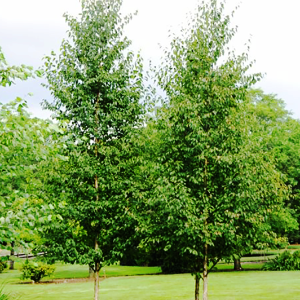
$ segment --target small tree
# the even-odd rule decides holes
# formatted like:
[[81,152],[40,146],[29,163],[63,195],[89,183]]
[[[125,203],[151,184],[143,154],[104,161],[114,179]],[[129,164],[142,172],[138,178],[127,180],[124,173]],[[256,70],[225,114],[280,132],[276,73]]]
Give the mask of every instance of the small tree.
[[140,230],[146,234],[145,243],[154,243],[166,251],[182,254],[195,277],[195,299],[199,300],[199,279],[203,278],[203,300],[208,299],[208,268],[210,264],[214,266],[219,260],[231,256],[241,249],[248,249],[263,235],[270,235],[261,226],[271,212],[277,209],[286,194],[286,190],[268,155],[261,151],[258,141],[249,138],[251,131],[245,110],[247,89],[260,78],[259,74],[248,74],[252,63],[247,64],[247,53],[237,56],[227,48],[237,30],[230,27],[230,16],[224,15],[224,0],[218,5],[216,0],[212,0],[207,3],[203,2],[199,6],[195,17],[191,19],[191,24],[181,37],[176,37],[172,40],[171,47],[165,62],[157,72],[158,82],[167,95],[164,107],[158,111],[156,118],[157,146],[156,164],[151,173],[154,183],[154,190],[146,194],[144,218]]
[[139,57],[135,60],[132,52],[128,50],[130,42],[123,34],[123,27],[130,20],[130,16],[122,19],[120,15],[121,0],[106,0],[100,1],[88,0],[82,2],[82,12],[79,20],[66,14],[65,17],[70,29],[68,33],[69,39],[63,40],[60,54],[47,57],[45,63],[45,70],[48,82],[48,87],[54,97],[54,103],[45,102],[45,106],[54,112],[58,119],[68,121],[67,129],[72,141],[67,142],[65,152],[69,157],[69,161],[49,177],[53,195],[61,205],[57,208],[63,219],[59,222],[44,227],[44,236],[47,240],[43,248],[49,256],[71,263],[88,264],[95,272],[95,299],[98,299],[99,279],[100,268],[105,264],[114,262],[120,259],[131,234],[131,217],[129,211],[131,195],[128,162],[131,158],[130,140],[141,125],[143,109],[139,103],[142,93],[142,63]]

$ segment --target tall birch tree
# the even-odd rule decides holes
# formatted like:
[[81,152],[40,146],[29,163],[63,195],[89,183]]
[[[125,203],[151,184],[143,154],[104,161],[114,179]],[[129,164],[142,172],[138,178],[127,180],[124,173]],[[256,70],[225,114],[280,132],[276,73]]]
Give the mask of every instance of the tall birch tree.
[[73,139],[65,145],[69,160],[56,175],[52,177],[53,194],[60,201],[62,221],[58,223],[44,227],[44,235],[52,238],[45,243],[44,248],[50,256],[71,263],[87,264],[95,271],[95,286],[94,299],[98,299],[99,289],[99,272],[102,266],[119,260],[130,235],[130,214],[128,213],[130,204],[130,181],[126,164],[131,156],[129,141],[141,125],[143,114],[143,108],[140,102],[142,95],[142,62],[139,55],[135,56],[129,48],[131,42],[123,35],[123,28],[130,20],[132,16],[122,17],[120,13],[122,0],[82,0],[82,9],[79,19],[65,13],[65,19],[69,26],[68,38],[62,41],[59,55],[53,54],[45,59],[45,71],[49,88],[54,98],[53,102],[45,102],[45,106],[56,114],[57,119],[67,121],[68,125],[66,129]]
[[190,265],[191,272],[195,275],[195,300],[200,300],[199,283],[203,278],[203,300],[208,300],[208,280],[209,266],[213,266],[221,259],[231,256],[241,248],[248,249],[264,234],[268,236],[269,232],[261,232],[263,223],[271,212],[279,207],[287,191],[268,154],[262,151],[257,140],[248,138],[251,132],[245,111],[246,96],[248,88],[260,79],[260,74],[250,74],[251,63],[246,52],[238,56],[228,47],[236,32],[236,28],[231,28],[231,15],[225,15],[225,1],[212,0],[203,2],[199,5],[195,16],[190,18],[190,26],[172,39],[171,46],[164,63],[157,70],[158,83],[166,94],[165,104],[157,113],[155,127],[158,141],[156,163],[148,177],[152,176],[153,190],[145,194],[146,202],[140,230],[147,235],[143,243],[153,243],[167,251],[181,254]]

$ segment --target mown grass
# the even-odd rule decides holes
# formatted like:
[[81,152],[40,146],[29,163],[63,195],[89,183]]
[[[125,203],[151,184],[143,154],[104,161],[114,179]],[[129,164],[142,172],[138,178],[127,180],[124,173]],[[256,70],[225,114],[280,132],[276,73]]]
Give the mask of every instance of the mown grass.
[[[261,270],[264,263],[242,263],[242,269],[245,270]],[[233,269],[233,265],[231,264],[218,264],[214,269],[214,271],[218,272],[219,271],[232,271]]]
[[290,245],[286,248],[289,249],[291,249],[300,250],[300,245]]
[[[277,254],[272,254],[274,255],[265,255],[259,256],[245,257],[241,257],[241,262],[257,262],[266,261],[270,259],[275,258]],[[222,261],[219,263],[224,264],[222,263],[227,263],[226,261]],[[230,263],[233,263],[233,260],[231,260]]]
[[[263,263],[252,263],[249,261],[259,261],[263,257],[274,256],[274,252],[269,254],[256,257],[242,258],[242,266],[245,271],[233,272],[233,263],[223,263],[217,265],[217,270],[209,274],[209,299],[235,299],[239,300],[244,299],[299,299],[300,291],[300,272],[296,271],[286,272],[273,272],[253,271],[252,270],[262,269]],[[115,265],[106,267],[102,269],[101,276],[106,275],[106,279],[101,281],[100,286],[100,300],[136,299],[143,300],[167,300],[171,299],[184,300],[192,300],[194,297],[194,279],[190,274],[168,275],[144,275],[147,274],[156,274],[161,272],[160,267],[133,267],[119,266]],[[20,278],[21,272],[17,270],[11,271],[7,270],[0,275],[0,282],[6,282],[5,290],[12,293],[20,299],[29,300],[33,299],[54,300],[66,300],[93,299],[93,282],[59,283],[61,284],[20,284]],[[60,263],[55,264],[57,268],[52,278],[44,278],[44,280],[67,278],[86,278],[89,274],[87,266],[71,265]],[[15,264],[16,269],[21,266],[22,260],[18,260]]]
[[[93,290],[92,282],[81,282],[61,284],[42,284],[44,283],[36,284],[26,284],[27,280],[21,280],[21,272],[19,271],[22,261],[15,262],[15,270],[5,270],[0,276],[0,284],[5,283],[5,292],[10,292],[13,297],[12,299],[18,298],[23,299],[53,299],[57,300],[62,299],[72,299],[77,292],[81,296],[86,290],[88,295],[87,299],[92,299],[89,289]],[[161,272],[161,267],[152,267],[108,266],[101,270],[100,274],[103,278],[105,272],[106,278],[120,276],[134,276],[148,274],[156,274]],[[53,276],[43,278],[42,282],[55,280],[56,279],[66,279],[87,278],[89,275],[88,267],[86,266],[65,264],[61,263],[56,263],[56,270]],[[85,294],[82,298],[78,297],[74,299],[85,299]],[[63,294],[66,298],[61,298]]]
[[[160,267],[149,267],[129,266],[125,266],[114,265],[110,266],[107,266],[101,269],[100,274],[101,277],[110,277],[127,276],[148,275],[159,274],[162,272]],[[89,277],[88,266],[66,264],[59,262],[54,265],[56,265],[56,269],[53,275],[49,277],[44,277],[41,281],[49,281],[57,279],[68,279],[85,278]],[[19,270],[23,262],[15,262],[15,270],[11,271],[6,269],[3,274],[0,274],[0,281],[1,283],[1,278],[5,278],[5,281],[9,283],[16,282],[25,282],[29,280],[21,280],[21,273]],[[245,270],[258,270],[262,269],[263,263],[258,263],[242,262],[242,268]],[[214,271],[226,271],[233,270],[233,263],[219,263],[214,269]]]
[[[214,272],[209,275],[209,300],[215,300],[219,299],[226,300],[244,300],[267,299],[274,300],[285,299],[294,300],[299,299],[300,291],[300,272],[296,271],[290,272],[281,272],[242,271],[238,272]],[[122,300],[127,299],[150,300],[192,300],[194,295],[194,280],[192,276],[188,274],[182,274],[178,275],[153,275],[122,277],[110,277],[100,282],[100,300]],[[6,286],[7,290],[13,291],[18,293],[22,300],[40,299],[47,300],[84,300],[92,299],[93,295],[93,282],[81,282],[77,283],[49,284],[10,284]]]
[[[151,274],[156,274],[161,273],[161,267],[156,267],[120,266],[108,266],[102,269],[99,276],[113,277],[120,276],[129,276]],[[56,263],[56,270],[54,274],[50,277],[44,277],[41,281],[48,281],[54,279],[66,279],[83,278],[87,278],[89,275],[88,267],[80,265],[73,265],[60,263]],[[6,282],[11,283],[22,282],[21,277],[21,272],[18,270],[22,263],[15,263],[15,270],[5,270],[0,276],[0,282],[4,279]]]
[[[150,267],[128,266],[123,266],[113,265],[102,268],[100,272],[100,276],[112,277],[121,276],[146,275],[144,274],[156,274],[161,273],[161,267]],[[88,266],[72,265],[60,263],[56,263],[56,270],[52,277],[50,278],[45,277],[45,280],[53,279],[70,278],[85,278],[89,276]]]

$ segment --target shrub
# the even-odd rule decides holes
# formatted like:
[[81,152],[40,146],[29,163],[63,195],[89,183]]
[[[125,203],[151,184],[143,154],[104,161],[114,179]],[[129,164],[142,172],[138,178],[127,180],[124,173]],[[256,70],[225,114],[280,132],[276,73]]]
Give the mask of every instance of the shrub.
[[277,271],[279,271],[300,270],[300,251],[298,250],[293,253],[293,254],[288,251],[285,251],[281,254],[272,259],[264,264],[263,269],[264,270]]
[[21,269],[22,275],[22,279],[30,279],[34,281],[35,282],[39,282],[43,277],[52,275],[53,274],[55,270],[55,266],[54,265],[50,265],[39,262],[40,263],[34,262],[29,262],[29,260],[26,260],[24,264],[22,265]]
[[[6,257],[1,257],[0,260],[0,273],[2,273],[4,269],[8,268],[7,267],[7,263],[8,257],[4,256]],[[0,299],[1,300],[1,297]]]

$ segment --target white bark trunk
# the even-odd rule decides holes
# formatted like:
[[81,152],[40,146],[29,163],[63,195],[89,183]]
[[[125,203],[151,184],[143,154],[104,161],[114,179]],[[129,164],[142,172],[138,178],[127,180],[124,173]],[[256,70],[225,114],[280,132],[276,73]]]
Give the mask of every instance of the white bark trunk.
[[200,300],[199,295],[200,282],[200,278],[199,274],[196,274],[195,279],[195,300]]
[[203,268],[203,300],[208,300],[208,246],[209,245],[205,244],[205,254]]
[[95,267],[96,269],[95,275],[94,286],[94,300],[99,300],[99,280],[100,282],[99,277],[99,263],[97,263]]

